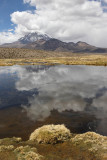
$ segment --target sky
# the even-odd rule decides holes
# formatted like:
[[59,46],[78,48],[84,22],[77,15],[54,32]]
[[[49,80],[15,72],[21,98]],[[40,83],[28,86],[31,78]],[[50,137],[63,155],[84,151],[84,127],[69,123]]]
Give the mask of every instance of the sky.
[[0,44],[6,43],[10,43],[15,41],[27,34],[31,32],[35,32],[38,31],[44,33],[46,33],[54,38],[60,39],[60,40],[68,42],[72,41],[73,42],[83,41],[95,46],[102,47],[107,47],[107,0],[64,0],[66,1],[58,0],[0,0]]
[[36,9],[32,7],[27,4],[25,5],[23,2],[23,0],[0,0],[0,32],[6,31],[10,29],[14,29],[14,24],[12,27],[12,24],[10,16],[13,12],[17,11],[21,11],[31,9],[29,10]]

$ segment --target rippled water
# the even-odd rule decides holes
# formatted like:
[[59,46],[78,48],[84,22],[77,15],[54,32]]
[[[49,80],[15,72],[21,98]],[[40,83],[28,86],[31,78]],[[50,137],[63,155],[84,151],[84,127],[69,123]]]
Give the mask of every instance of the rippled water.
[[4,67],[0,67],[0,138],[16,136],[20,136],[26,139],[34,129],[39,127],[45,124],[64,124],[73,132],[78,133],[82,133],[88,131],[94,131],[103,135],[107,135],[107,80],[107,67],[85,66],[71,66],[59,65],[57,66],[18,66]]

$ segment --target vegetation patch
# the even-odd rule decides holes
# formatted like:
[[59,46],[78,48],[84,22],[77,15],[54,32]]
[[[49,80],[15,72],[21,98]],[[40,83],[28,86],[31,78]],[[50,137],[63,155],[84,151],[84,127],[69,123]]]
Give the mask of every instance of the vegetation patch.
[[[40,128],[39,128],[32,133],[30,137],[30,140],[26,141],[22,141],[21,138],[14,138],[16,137],[1,139],[0,142],[0,160],[107,160],[107,137],[98,134],[93,132],[89,132],[82,134],[71,134],[69,130],[63,125],[46,125]],[[59,142],[64,142],[62,143]]]
[[70,65],[94,65],[98,66],[99,65],[103,66],[107,66],[107,54],[101,53],[103,54],[93,53],[77,53],[67,52],[49,51],[36,50],[26,49],[8,48],[0,48],[0,66],[4,66],[19,65],[30,65],[28,64],[35,65],[44,65],[42,64],[49,65],[61,64]]
[[71,143],[75,145],[77,147],[82,150],[87,150],[87,152],[89,152],[95,156],[98,160],[100,159],[105,160],[107,159],[107,137],[102,136],[93,132],[88,132],[84,134],[79,134],[75,136],[75,137],[71,139]]
[[69,139],[70,139],[71,135],[70,131],[63,125],[46,125],[42,127],[37,129],[31,134],[30,139],[30,140],[37,141],[39,143],[54,144],[61,143]]
[[37,153],[37,149],[35,148],[31,148],[31,147],[27,145],[28,146],[23,146],[25,147],[21,146],[19,147],[14,150],[14,152],[17,158],[17,160],[41,160],[44,158],[42,156]]

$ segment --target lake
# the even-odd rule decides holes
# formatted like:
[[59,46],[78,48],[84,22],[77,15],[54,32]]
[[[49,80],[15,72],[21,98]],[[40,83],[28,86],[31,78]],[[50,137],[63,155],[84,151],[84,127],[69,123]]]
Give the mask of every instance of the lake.
[[21,137],[25,140],[29,138],[30,133],[34,131],[35,129],[44,125],[51,124],[64,124],[74,133],[83,133],[89,131],[93,131],[101,134],[107,136],[107,74],[107,67],[97,66],[79,66],[65,65],[47,66],[43,65],[27,66],[19,66],[10,66],[0,67],[0,138],[11,137],[15,136],[17,137]]

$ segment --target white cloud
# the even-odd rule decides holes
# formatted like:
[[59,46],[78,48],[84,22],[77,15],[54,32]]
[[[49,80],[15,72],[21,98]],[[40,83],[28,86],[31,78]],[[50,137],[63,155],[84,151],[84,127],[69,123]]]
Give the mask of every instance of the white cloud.
[[102,0],[106,3],[107,3],[107,0]]
[[[93,45],[104,47],[107,47],[106,40],[107,42],[107,13],[104,13],[100,2],[96,1],[80,0],[68,0],[64,1],[60,0],[24,0],[24,3],[28,3],[32,6],[35,6],[37,10],[33,11],[35,12],[27,11],[19,12],[15,12],[11,15],[11,19],[14,24],[16,24],[15,33],[15,34],[9,35],[8,36],[10,37],[11,41],[13,41],[13,37],[18,38],[16,34],[20,34],[20,36],[24,35],[28,32],[40,31],[45,32],[52,36],[52,37],[60,39],[64,41],[85,41]],[[1,34],[1,38],[5,41],[6,37],[2,38],[2,32]],[[2,40],[0,43],[3,42]],[[7,41],[9,41],[8,38]]]
[[9,32],[15,31],[12,29],[8,29],[8,33]]
[[17,39],[21,36],[16,33],[13,33],[10,31],[6,32],[0,32],[0,44],[5,43],[10,43],[17,40]]

